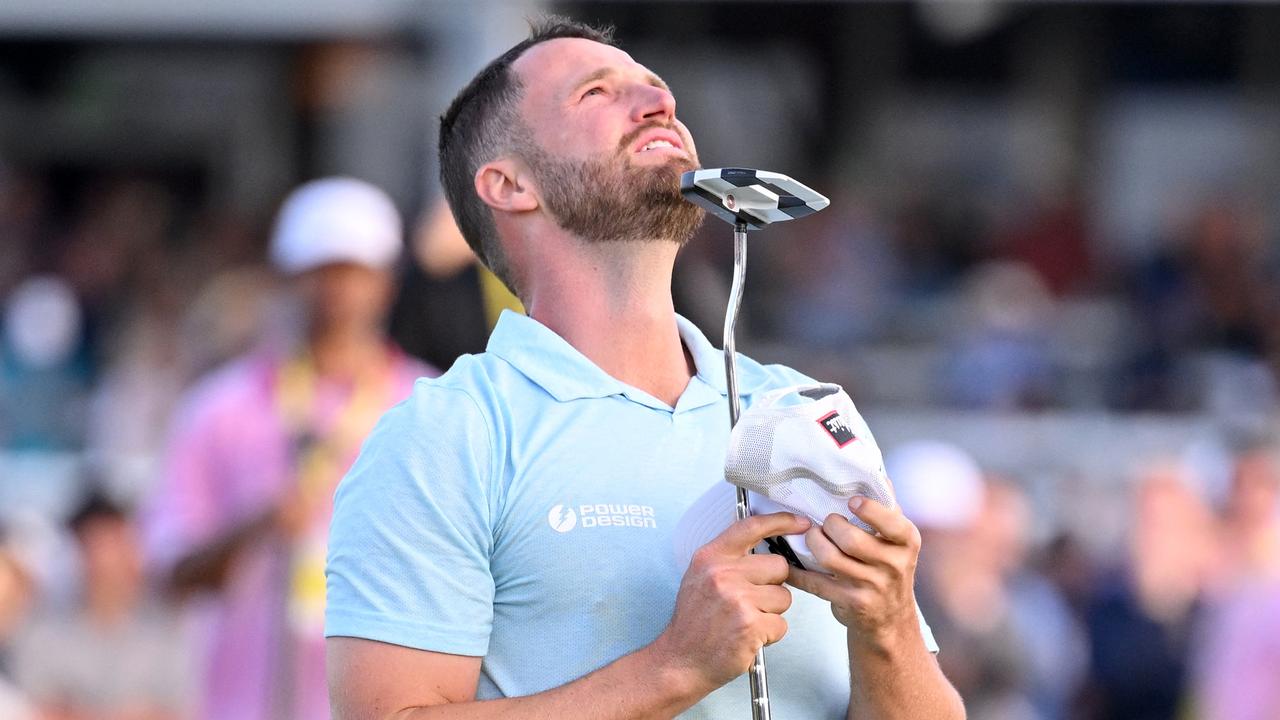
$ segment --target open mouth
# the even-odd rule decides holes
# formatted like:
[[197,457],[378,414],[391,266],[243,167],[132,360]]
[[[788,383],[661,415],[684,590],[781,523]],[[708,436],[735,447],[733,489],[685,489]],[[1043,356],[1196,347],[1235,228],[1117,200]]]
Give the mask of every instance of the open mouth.
[[683,151],[683,143],[677,134],[669,130],[661,129],[644,134],[639,143],[632,151],[637,154],[662,150],[670,150]]
[[640,152],[647,152],[654,149],[661,148],[671,148],[675,150],[676,146],[665,140],[658,139],[646,143],[640,150]]

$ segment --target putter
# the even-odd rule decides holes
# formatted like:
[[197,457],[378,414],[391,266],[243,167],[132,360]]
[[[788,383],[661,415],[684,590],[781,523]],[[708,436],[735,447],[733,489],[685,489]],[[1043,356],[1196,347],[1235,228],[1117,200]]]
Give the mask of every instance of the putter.
[[[681,174],[681,191],[686,200],[702,207],[711,214],[732,225],[734,234],[734,271],[724,325],[723,340],[730,427],[737,425],[740,412],[740,400],[737,389],[737,371],[735,347],[735,330],[744,285],[747,247],[747,232],[773,223],[797,219],[821,210],[830,205],[827,198],[787,176],[772,172],[742,168],[724,168],[691,171]],[[771,714],[763,647],[758,651],[749,673],[753,720],[771,720]],[[750,515],[749,498],[745,489],[736,488],[736,516],[740,521]]]

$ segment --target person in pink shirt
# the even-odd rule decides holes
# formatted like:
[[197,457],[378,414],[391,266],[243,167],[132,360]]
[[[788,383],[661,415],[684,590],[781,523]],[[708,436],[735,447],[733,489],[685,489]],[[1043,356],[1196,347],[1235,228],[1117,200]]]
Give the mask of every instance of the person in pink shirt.
[[438,373],[402,353],[387,339],[383,323],[395,290],[392,270],[402,250],[402,224],[393,203],[380,189],[356,179],[332,178],[307,183],[293,192],[281,207],[271,241],[271,262],[287,277],[298,306],[297,338],[279,348],[263,347],[211,373],[190,390],[175,412],[160,486],[143,517],[151,561],[172,590],[191,599],[199,617],[197,641],[206,651],[198,671],[204,682],[197,715],[203,720],[312,720],[330,717],[323,660],[324,561],[333,490],[381,413],[408,395],[415,379]]
[[1280,533],[1280,445],[1273,440],[1256,441],[1238,452],[1223,518],[1224,551],[1222,555],[1220,587],[1214,595],[1209,614],[1201,633],[1202,643],[1198,669],[1199,716],[1205,720],[1273,720],[1280,717]]

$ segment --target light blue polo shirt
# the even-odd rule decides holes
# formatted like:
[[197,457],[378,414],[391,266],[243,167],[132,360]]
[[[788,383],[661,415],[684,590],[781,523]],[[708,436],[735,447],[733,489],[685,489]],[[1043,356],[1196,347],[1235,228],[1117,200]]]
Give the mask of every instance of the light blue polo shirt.
[[[698,370],[674,407],[611,377],[556,334],[530,317],[507,312],[499,320],[484,354],[461,357],[444,376],[418,380],[411,397],[384,415],[337,491],[328,552],[326,635],[361,637],[425,650],[484,657],[477,696],[482,699],[532,694],[563,685],[652,642],[670,622],[681,573],[671,544],[681,514],[714,482],[722,481],[728,427],[723,356],[689,321],[678,317],[680,334]],[[850,691],[845,629],[834,620],[826,602],[794,589],[788,636],[767,651],[774,716],[780,718],[844,718]],[[738,363],[744,406],[765,390],[813,381],[784,366],[763,366],[743,356]],[[682,718],[749,717],[749,690],[744,676],[716,691]]]

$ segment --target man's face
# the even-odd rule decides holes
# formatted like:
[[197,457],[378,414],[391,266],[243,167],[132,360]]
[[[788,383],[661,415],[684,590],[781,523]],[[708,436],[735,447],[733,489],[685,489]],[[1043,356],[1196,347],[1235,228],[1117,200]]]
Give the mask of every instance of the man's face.
[[332,263],[315,268],[298,276],[297,285],[307,309],[313,328],[367,331],[380,328],[394,295],[394,282],[389,272],[354,263]]
[[132,594],[140,590],[143,580],[142,557],[136,527],[126,519],[118,517],[96,517],[89,520],[77,531],[86,580],[89,584],[117,592]]
[[539,182],[545,206],[562,227],[587,241],[622,241],[663,240],[685,243],[701,221],[704,212],[684,200],[679,192],[679,174],[699,167],[693,140],[686,127],[675,118],[675,99],[660,79],[621,50],[583,39],[556,39],[531,47],[513,66],[525,86],[520,109],[528,134],[519,151]]

